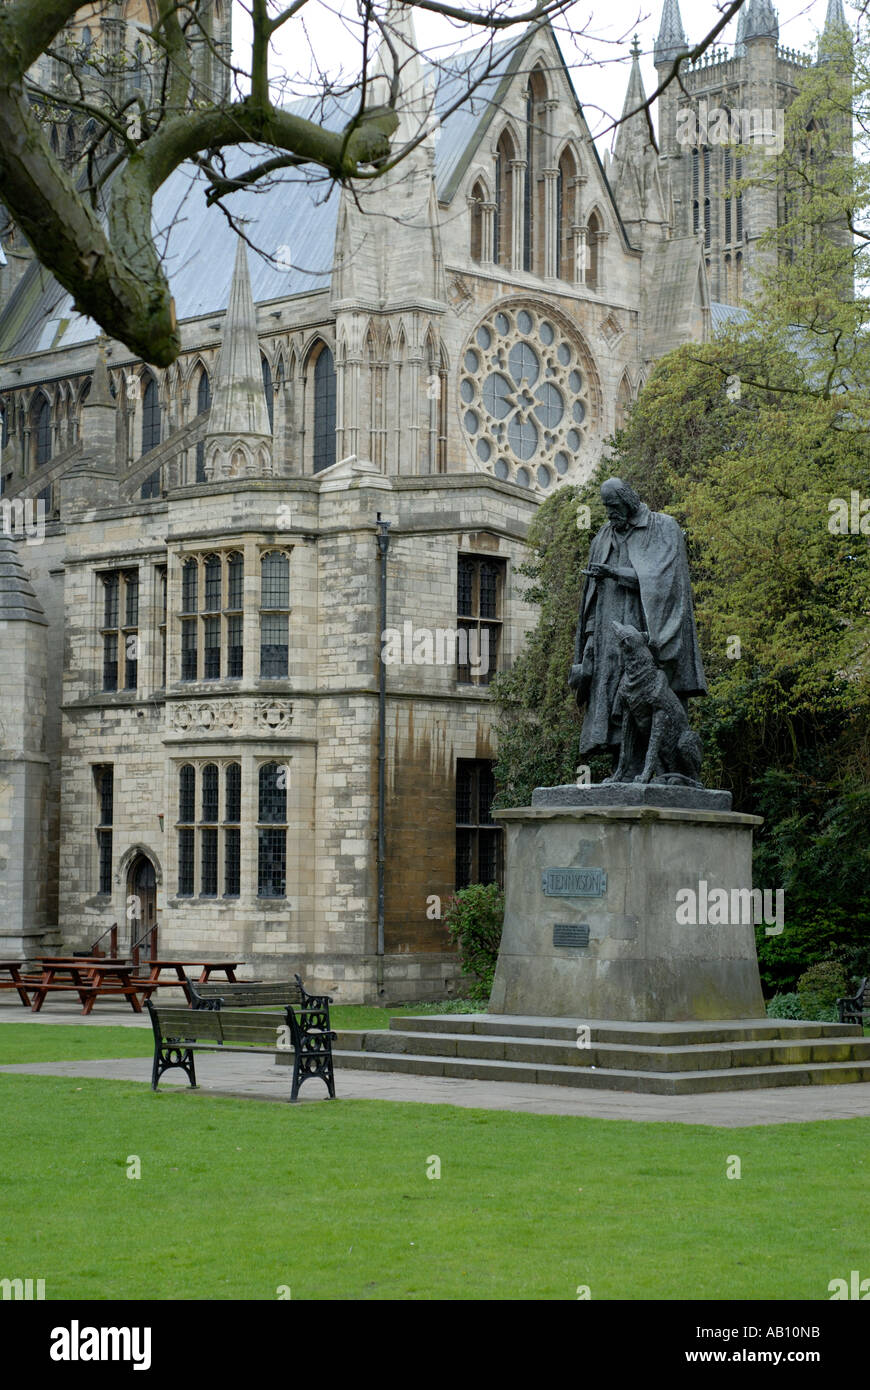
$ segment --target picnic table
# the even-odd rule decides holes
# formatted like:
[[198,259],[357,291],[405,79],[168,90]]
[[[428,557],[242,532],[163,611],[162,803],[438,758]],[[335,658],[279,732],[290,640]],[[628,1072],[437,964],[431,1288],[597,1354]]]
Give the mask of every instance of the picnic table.
[[0,976],[9,974],[9,980],[0,978],[0,989],[12,988],[17,989],[20,1000],[25,1007],[30,1007],[30,1000],[27,992],[26,981],[22,980],[21,969],[26,963],[24,960],[0,960]]
[[[143,985],[155,987],[171,985],[182,988],[188,1003],[192,1003],[186,972],[186,967],[199,966],[201,971],[197,983],[207,983],[212,972],[219,971],[224,972],[226,979],[231,982],[236,982],[235,971],[245,961],[205,960],[199,957],[195,959],[161,959],[143,962],[141,968],[149,968],[150,972],[147,976],[140,978]],[[174,970],[177,980],[160,980],[160,975],[162,970]]]
[[135,967],[130,961],[79,957],[40,957],[42,972],[39,980],[29,980],[29,986],[33,997],[31,1011],[39,1012],[49,992],[76,991],[83,1005],[82,1014],[89,1015],[98,996],[119,994],[126,998],[134,1012],[141,1013],[142,1007],[138,993],[151,992],[148,983],[134,978]]

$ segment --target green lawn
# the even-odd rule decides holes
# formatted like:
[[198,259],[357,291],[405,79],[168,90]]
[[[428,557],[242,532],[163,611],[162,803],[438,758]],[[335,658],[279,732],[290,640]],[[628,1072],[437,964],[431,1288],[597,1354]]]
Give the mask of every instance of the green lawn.
[[[0,1022],[0,1065],[29,1062],[135,1057],[153,1055],[153,1035],[150,1028],[135,1028],[93,1024],[70,1025],[54,1024],[48,1026],[32,1021],[20,1022]],[[414,1006],[386,1009],[362,1006],[339,1006],[331,1009],[331,1021],[334,1029],[388,1029],[390,1016],[415,1014],[420,1010]]]
[[[212,1097],[183,1090],[152,1094],[145,1084],[5,1075],[0,1080],[0,1276],[45,1278],[48,1299],[272,1299],[283,1284],[299,1299],[574,1299],[578,1285],[589,1285],[593,1299],[828,1299],[828,1282],[866,1264],[865,1221],[870,1121],[861,1119],[734,1130],[464,1110],[452,1107],[367,1101],[315,1101],[295,1107]],[[742,1178],[725,1178],[730,1155],[741,1158]],[[141,1159],[141,1179],[126,1176],[129,1156]],[[441,1180],[427,1180],[427,1165],[438,1155]],[[148,1035],[119,1029],[131,1046]],[[89,1037],[109,1030],[69,1030]]]

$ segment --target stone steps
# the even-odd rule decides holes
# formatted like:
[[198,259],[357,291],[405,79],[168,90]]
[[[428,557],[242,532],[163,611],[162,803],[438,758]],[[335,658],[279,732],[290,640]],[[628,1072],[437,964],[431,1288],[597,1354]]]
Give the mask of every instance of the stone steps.
[[858,1026],[762,1019],[731,1022],[726,1024],[589,1022],[591,1046],[577,1048],[578,1020],[444,1015],[393,1019],[389,1031],[339,1031],[333,1056],[337,1067],[494,1081],[507,1081],[674,1095],[786,1085],[843,1084],[870,1080],[870,1040]]

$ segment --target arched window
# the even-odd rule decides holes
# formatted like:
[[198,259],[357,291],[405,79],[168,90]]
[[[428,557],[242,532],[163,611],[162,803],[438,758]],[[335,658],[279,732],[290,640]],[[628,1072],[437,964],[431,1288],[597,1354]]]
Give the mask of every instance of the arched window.
[[179,805],[178,820],[183,823],[192,823],[195,818],[195,770],[192,764],[186,764],[181,767],[179,774]]
[[32,415],[32,428],[34,443],[34,453],[36,466],[41,466],[50,460],[52,452],[51,409],[48,399],[40,393],[34,405]]
[[597,212],[593,211],[589,218],[587,225],[587,237],[586,274],[585,278],[587,286],[594,289],[598,288],[600,276],[600,239],[602,228],[601,220]]
[[325,343],[318,353],[314,363],[313,384],[313,472],[319,472],[335,463],[336,445],[336,381],[333,354]]
[[509,269],[513,266],[513,175],[511,165],[517,159],[513,141],[508,131],[504,131],[497,144],[495,163],[495,200],[496,204],[493,259],[497,264]]
[[629,380],[627,376],[623,376],[617,395],[615,418],[616,429],[622,429],[626,426],[632,401],[632,394]]
[[58,154],[59,150],[59,140],[57,128],[53,126],[51,130],[50,139],[50,146],[53,153]]
[[74,161],[76,157],[76,135],[74,122],[71,119],[68,123],[66,133],[66,159],[69,161]]
[[[211,400],[210,378],[203,367],[200,373],[197,391],[197,415],[201,414],[210,408]],[[205,445],[203,439],[196,445],[196,476],[195,481],[198,483],[206,481],[204,458]]]
[[528,271],[541,272],[544,233],[543,198],[543,131],[540,107],[547,97],[547,89],[543,74],[536,68],[530,75],[525,94],[526,148],[526,167],[524,191],[523,226],[523,268]]
[[287,767],[273,762],[259,767],[258,779],[258,896],[272,898],[285,896],[286,891],[287,783]]
[[204,680],[219,680],[221,672],[221,620],[220,615],[222,596],[222,571],[221,560],[218,555],[213,554],[206,557],[204,563],[204,581],[203,612],[209,615],[203,619],[203,654],[204,658],[203,675]]
[[179,799],[177,829],[178,841],[178,896],[192,896],[194,891],[195,785],[195,767],[187,763],[179,769]]
[[471,193],[470,224],[470,259],[478,264],[483,258],[483,205],[485,201],[484,191],[480,182],[476,182]]
[[270,364],[265,356],[261,355],[261,365],[263,384],[269,421],[270,430],[274,430],[274,402],[272,376]]
[[142,400],[142,455],[146,454],[155,448],[161,441],[161,424],[159,394],[157,383],[153,377],[149,376],[146,380]]
[[557,182],[556,276],[567,281],[574,281],[576,257],[574,228],[575,215],[575,201],[576,163],[570,150],[566,149],[559,160]]
[[[427,402],[429,407],[427,468],[429,473],[441,473],[446,471],[447,417],[447,371],[443,356],[433,338],[429,337],[427,341]],[[437,389],[433,391],[432,386],[437,384]]]
[[226,767],[225,788],[225,807],[224,822],[229,827],[224,829],[224,896],[237,897],[240,893],[240,832],[241,810],[241,766],[237,763],[231,763]]
[[212,763],[204,766],[202,770],[202,810],[200,826],[201,895],[207,897],[217,897],[218,869],[218,766]]

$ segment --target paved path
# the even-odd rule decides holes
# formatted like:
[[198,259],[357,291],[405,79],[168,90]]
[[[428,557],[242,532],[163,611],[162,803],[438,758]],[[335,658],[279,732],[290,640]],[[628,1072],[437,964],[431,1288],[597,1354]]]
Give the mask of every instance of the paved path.
[[[572,1088],[366,1072],[336,1068],[336,1090],[341,1099],[371,1099],[453,1105],[458,1107],[654,1122],[671,1122],[732,1128],[758,1125],[870,1116],[870,1083],[834,1086],[786,1087],[736,1093],[668,1097],[604,1091],[586,1092]],[[290,1071],[263,1057],[216,1056],[206,1053],[196,1056],[197,1078],[203,1093],[282,1102],[289,1101]],[[0,1067],[0,1073],[150,1082],[150,1058],[22,1064]],[[326,1088],[317,1081],[302,1086],[300,1102],[319,1104]],[[162,1077],[161,1086],[188,1084],[181,1073]]]

